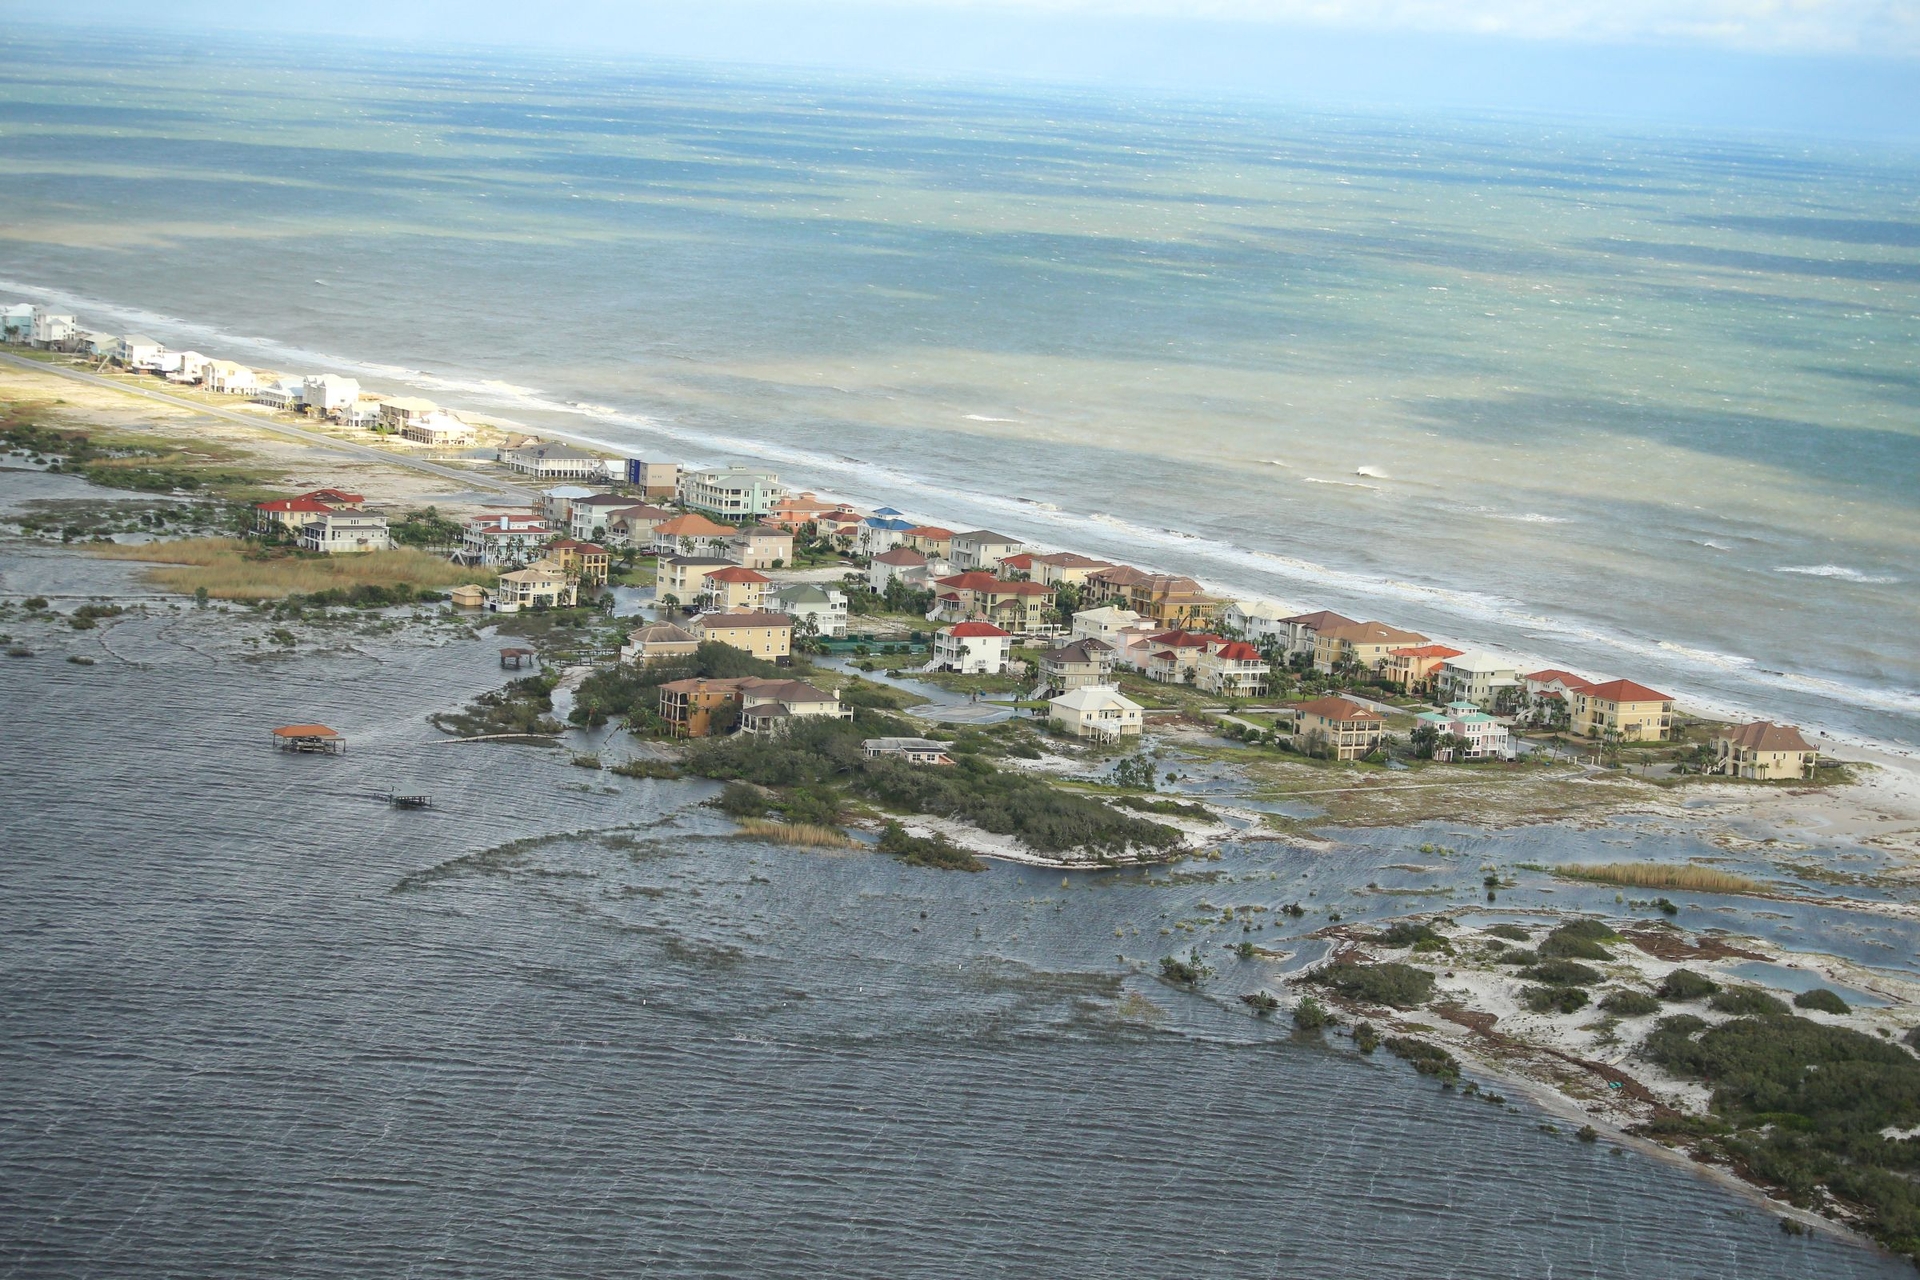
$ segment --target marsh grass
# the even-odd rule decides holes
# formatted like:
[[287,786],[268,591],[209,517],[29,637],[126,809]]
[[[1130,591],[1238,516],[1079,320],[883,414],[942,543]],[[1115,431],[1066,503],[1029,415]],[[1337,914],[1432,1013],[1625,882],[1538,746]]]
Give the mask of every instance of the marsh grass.
[[212,598],[235,600],[273,599],[293,594],[311,595],[330,590],[347,591],[362,586],[431,588],[493,581],[494,571],[463,567],[412,548],[338,556],[263,554],[256,545],[232,538],[197,538],[135,545],[93,544],[87,550],[103,558],[143,562],[153,566],[142,575],[151,585],[188,595],[204,588]]
[[1687,864],[1670,864],[1646,862],[1609,863],[1563,865],[1551,869],[1557,874],[1567,878],[1591,882],[1642,888],[1740,894],[1761,894],[1767,892],[1764,885],[1746,877],[1716,869]]
[[770,840],[785,844],[814,847],[856,848],[859,843],[838,828],[822,824],[804,823],[787,823],[759,818],[744,818],[739,820],[739,834],[745,837]]

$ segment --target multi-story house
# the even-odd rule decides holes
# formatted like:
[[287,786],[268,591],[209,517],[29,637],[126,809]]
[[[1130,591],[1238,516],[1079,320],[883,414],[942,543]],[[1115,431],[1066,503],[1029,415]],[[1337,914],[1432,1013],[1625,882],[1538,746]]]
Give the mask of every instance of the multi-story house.
[[1004,671],[1010,654],[1012,639],[1008,632],[990,623],[982,621],[965,621],[940,629],[936,634],[933,650],[933,662],[938,669],[967,674],[998,674]]
[[[1514,754],[1510,732],[1506,726],[1469,701],[1453,701],[1441,712],[1420,712],[1416,718],[1419,723],[1432,728],[1441,736],[1442,745],[1435,752],[1435,760],[1513,759]],[[1455,737],[1467,744],[1456,757]]]
[[1326,610],[1290,616],[1279,621],[1284,628],[1284,647],[1288,654],[1312,657],[1316,651],[1319,633],[1330,628],[1357,625],[1356,621]]
[[1008,582],[980,570],[939,579],[935,584],[936,598],[929,619],[952,622],[969,619],[983,619],[1017,633],[1032,633],[1046,628],[1054,603],[1054,590],[1041,584],[1029,581]]
[[1383,673],[1392,649],[1418,646],[1427,642],[1429,638],[1416,632],[1399,629],[1377,621],[1370,621],[1316,629],[1313,665],[1319,672],[1330,673],[1348,664],[1358,671],[1376,674]]
[[1668,740],[1672,735],[1673,697],[1628,680],[1619,679],[1572,690],[1571,731],[1580,736],[1600,738],[1612,732],[1625,741]]
[[1039,664],[1041,683],[1051,692],[1062,693],[1090,685],[1112,683],[1114,654],[1112,647],[1097,639],[1086,637],[1042,654]]
[[1259,650],[1245,641],[1234,641],[1210,647],[1199,654],[1193,673],[1193,683],[1202,690],[1223,697],[1250,698],[1262,696],[1267,692],[1269,673],[1268,663]]
[[1163,627],[1182,628],[1206,623],[1216,615],[1222,602],[1205,594],[1196,580],[1180,575],[1146,573],[1129,565],[1090,571],[1085,580],[1088,603],[1111,604],[1141,613]]
[[984,529],[953,534],[950,540],[948,556],[959,571],[981,570],[997,574],[1003,561],[1023,551],[1023,544],[1019,541]]
[[1336,760],[1357,760],[1371,753],[1381,745],[1385,731],[1385,721],[1381,715],[1345,698],[1332,696],[1300,704],[1296,709],[1295,746],[1301,750],[1325,749]]
[[1818,754],[1795,727],[1764,722],[1756,722],[1727,729],[1714,737],[1715,772],[1760,781],[1800,780],[1811,778],[1817,768]]
[[301,526],[300,545],[305,550],[330,554],[352,554],[388,550],[392,546],[386,516],[355,511],[330,511],[312,516]]
[[692,555],[726,557],[737,529],[733,526],[721,524],[695,512],[688,512],[657,524],[653,532],[653,548],[659,555]]
[[462,543],[455,559],[464,564],[491,567],[519,567],[538,559],[553,534],[549,525],[532,512],[503,512],[469,519],[463,528]]
[[691,620],[689,628],[698,639],[727,644],[761,658],[777,661],[789,658],[791,651],[792,625],[789,616],[779,613],[746,611],[702,614]]
[[1441,644],[1429,644],[1390,649],[1380,672],[1382,679],[1410,693],[1421,693],[1430,688],[1437,673],[1445,661],[1462,655],[1462,651]]
[[1143,707],[1108,685],[1086,685],[1049,699],[1049,720],[1076,736],[1112,743],[1125,736],[1139,736],[1143,730]]
[[682,504],[692,509],[734,520],[767,515],[789,493],[775,474],[742,467],[728,467],[683,473],[679,485],[679,497]]
[[1472,651],[1444,660],[1435,678],[1436,697],[1449,702],[1463,702],[1499,709],[1501,698],[1520,687],[1519,672],[1512,661],[1484,651]]
[[813,583],[795,583],[781,587],[772,597],[770,603],[793,618],[796,627],[804,633],[810,621],[813,635],[823,638],[844,638],[847,633],[849,607],[847,595],[837,588]]

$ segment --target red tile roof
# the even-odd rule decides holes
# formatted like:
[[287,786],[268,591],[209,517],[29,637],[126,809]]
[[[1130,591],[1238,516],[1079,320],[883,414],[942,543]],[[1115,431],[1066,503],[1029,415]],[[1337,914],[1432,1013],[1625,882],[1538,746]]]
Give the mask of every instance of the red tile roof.
[[919,551],[909,548],[899,547],[872,557],[874,562],[894,566],[924,566],[927,562],[927,557]]
[[1232,661],[1262,661],[1262,655],[1253,645],[1243,642],[1232,642],[1219,649],[1216,656]]
[[1460,656],[1465,652],[1440,644],[1429,644],[1420,646],[1396,648],[1388,651],[1391,655],[1424,659],[1445,659]]
[[730,583],[768,583],[770,579],[752,570],[742,567],[737,566],[718,570],[704,575],[706,580]]
[[566,539],[551,543],[550,548],[560,550],[575,550],[591,554],[608,554],[607,548],[590,542],[571,539]]
[[1658,702],[1672,702],[1671,695],[1659,692],[1629,680],[1617,679],[1603,684],[1589,685],[1579,690],[1587,696],[1599,700],[1617,703]]
[[1382,716],[1345,698],[1334,696],[1319,699],[1298,705],[1295,710],[1303,714],[1314,714],[1330,720],[1341,721],[1366,721],[1383,722]]
[[958,590],[981,591],[990,590],[1001,583],[992,573],[976,570],[938,579],[938,584]]
[[943,540],[950,541],[954,536],[952,531],[935,526],[917,526],[904,531],[903,536],[923,538],[938,541]]
[[1795,727],[1764,722],[1751,723],[1731,730],[1724,734],[1735,746],[1751,750],[1793,752],[1810,752],[1815,750],[1803,737]]
[[273,500],[256,504],[256,509],[265,512],[310,513],[331,513],[335,508],[326,503],[308,496],[296,498]]
[[1585,679],[1560,669],[1544,669],[1539,671],[1523,675],[1522,679],[1529,682],[1546,683],[1558,681],[1571,689],[1584,689],[1589,684]]
[[1010,633],[990,623],[976,621],[959,623],[947,629],[948,633],[956,637],[1009,637]]

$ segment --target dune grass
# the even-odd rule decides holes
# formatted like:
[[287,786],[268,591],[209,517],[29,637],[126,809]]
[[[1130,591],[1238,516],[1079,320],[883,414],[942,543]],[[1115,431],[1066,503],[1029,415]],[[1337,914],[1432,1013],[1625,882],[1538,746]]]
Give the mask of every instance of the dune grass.
[[104,558],[145,562],[154,566],[142,576],[153,586],[190,595],[203,587],[212,598],[235,600],[275,599],[292,594],[310,595],[329,590],[346,591],[358,586],[441,588],[472,582],[489,585],[496,576],[493,570],[464,567],[411,548],[337,556],[302,554],[280,549],[266,549],[237,538],[195,538],[130,545],[99,543],[87,549]]
[[788,823],[756,818],[743,818],[739,820],[739,835],[801,846],[850,848],[859,847],[857,842],[840,829],[828,825],[808,823]]
[[1749,878],[1717,869],[1688,864],[1671,864],[1647,862],[1621,862],[1564,865],[1553,868],[1556,874],[1577,880],[1640,888],[1740,894],[1759,894],[1767,892],[1766,886]]

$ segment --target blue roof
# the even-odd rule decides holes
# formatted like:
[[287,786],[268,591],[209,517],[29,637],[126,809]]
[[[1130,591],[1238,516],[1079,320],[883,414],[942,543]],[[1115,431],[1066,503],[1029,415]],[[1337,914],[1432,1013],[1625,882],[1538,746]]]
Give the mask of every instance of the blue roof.
[[884,507],[876,510],[875,515],[883,517],[894,517],[903,515],[904,513],[890,507]]
[[887,519],[876,516],[868,518],[864,523],[869,526],[878,529],[894,531],[903,531],[915,527],[911,521],[900,519]]

